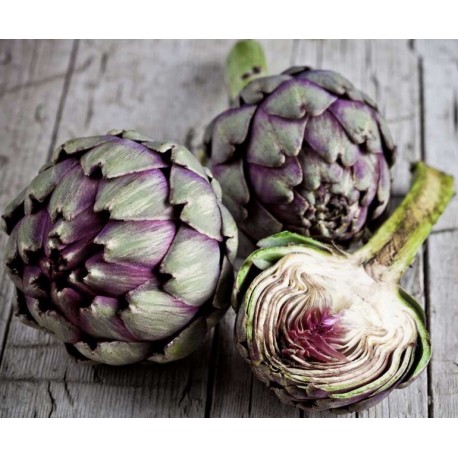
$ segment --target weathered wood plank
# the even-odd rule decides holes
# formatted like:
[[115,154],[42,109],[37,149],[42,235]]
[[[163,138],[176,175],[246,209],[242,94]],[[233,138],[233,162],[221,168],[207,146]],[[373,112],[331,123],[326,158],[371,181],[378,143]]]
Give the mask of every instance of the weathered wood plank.
[[233,340],[235,315],[234,310],[229,310],[227,314],[219,325],[216,335],[214,362],[215,370],[211,396],[210,417],[224,417],[228,418],[241,417],[251,417],[250,405],[250,401],[253,379],[251,371],[247,363],[243,360],[234,347],[234,338]]
[[68,104],[58,137],[60,142],[72,137],[101,132],[114,128],[132,128],[149,134],[158,139],[184,142],[189,135],[191,127],[199,124],[225,106],[224,79],[220,62],[229,43],[222,41],[151,40],[147,41],[82,41],[77,64],[85,68],[84,74],[73,80]]
[[[188,360],[165,366],[141,366],[133,368],[117,368],[76,365],[68,359],[61,344],[50,337],[23,326],[12,320],[0,373],[0,416],[119,416],[179,416],[256,417],[297,416],[299,412],[284,405],[256,379],[234,348],[232,335],[234,314],[231,310],[220,326],[212,343],[211,337],[205,346]],[[207,122],[227,105],[224,84],[223,63],[231,41],[157,41],[141,42],[97,41],[81,43],[62,116],[55,135],[59,143],[73,136],[96,134],[115,127],[135,128],[156,137],[196,145]],[[337,70],[378,101],[399,147],[399,158],[394,171],[395,192],[400,195],[407,190],[410,179],[409,163],[420,158],[420,85],[424,91],[425,146],[428,162],[458,174],[456,103],[457,93],[457,66],[451,54],[423,44],[400,41],[265,41],[271,72],[278,72],[292,64],[305,64]],[[0,207],[27,182],[43,162],[52,139],[71,51],[70,42],[0,42],[0,134],[2,138],[0,157]],[[430,374],[434,416],[457,416],[456,334],[453,330],[453,302],[456,295],[456,232],[445,232],[431,236],[426,264],[429,281],[430,322],[434,351]],[[395,391],[384,403],[359,416],[427,416],[426,379],[424,375],[407,389]],[[0,342],[10,315],[11,286],[0,269]],[[404,286],[423,302],[423,266],[421,256],[406,276]],[[456,200],[438,227],[439,231],[458,227],[458,204]],[[421,58],[425,69],[424,78],[420,78]],[[6,238],[0,237],[1,258]],[[11,162],[9,151],[14,151],[15,157]],[[453,51],[454,42],[446,46]]]
[[411,47],[423,57],[428,58],[432,58],[435,60],[444,60],[458,64],[458,39],[450,40],[436,40],[426,39],[424,40],[412,40]]
[[[410,165],[421,158],[420,111],[420,98],[418,60],[405,40],[326,40],[317,42],[301,41],[296,59],[297,64],[305,63],[316,67],[329,69],[339,72],[375,100],[386,119],[398,148],[398,156],[393,172],[393,194],[404,194],[410,186]],[[427,382],[425,374],[413,385],[403,390],[396,390],[386,400],[375,407],[357,415],[362,417],[371,416],[384,417],[427,416]],[[421,302],[423,297],[422,258],[417,260],[414,266],[406,275],[403,283]]]
[[[0,45],[0,136],[2,140],[0,148],[0,210],[2,211],[10,200],[30,181],[47,157],[61,97],[63,90],[65,77],[69,64],[72,43],[68,41],[15,41],[1,40]],[[11,314],[11,305],[13,288],[1,261],[0,266],[0,361],[6,333]],[[3,260],[5,246],[7,238],[2,233],[0,237],[0,259]]]
[[[429,163],[458,177],[458,66],[458,62],[449,61],[437,58],[435,54],[425,54],[423,61],[424,102],[425,114],[425,140],[426,158]],[[455,196],[436,226],[434,232],[458,228],[458,197]]]
[[[234,345],[233,334],[235,314],[231,310],[219,326],[218,338],[215,347],[215,378],[212,390],[212,400],[210,417],[299,417],[298,411],[280,403],[277,397],[272,393],[258,380],[253,376],[249,367],[239,355]],[[268,62],[270,73],[280,72],[290,66],[293,47],[293,42],[289,40],[276,41],[272,40],[263,40],[263,44]],[[220,57],[220,66],[223,71],[225,58],[230,48],[226,47],[224,54]],[[226,92],[223,81],[221,81],[220,91]],[[227,106],[226,95],[223,109]],[[206,121],[210,121],[207,116]]]
[[[445,232],[433,234],[428,240],[427,259],[427,276],[429,280],[428,298],[430,327],[433,349],[432,360],[429,370],[430,376],[431,401],[430,414],[435,417],[456,417],[458,413],[458,335],[456,325],[458,314],[456,299],[458,295],[458,200],[456,195],[436,228]],[[437,60],[435,53],[425,54],[423,67],[424,71],[425,138],[426,162],[454,175],[458,180],[458,66],[456,61]]]
[[429,296],[429,307],[430,327],[433,351],[429,371],[431,379],[430,390],[431,399],[430,414],[434,417],[457,417],[458,413],[458,335],[457,331],[458,313],[456,301],[458,293],[458,230],[451,232],[432,234],[428,241],[428,276],[430,283]]
[[208,359],[207,346],[205,346],[188,359],[167,365],[145,365],[118,368],[112,367],[75,364],[67,355],[62,344],[54,339],[23,326],[15,321],[12,324],[2,371],[0,398],[0,416],[7,417],[53,416],[58,417],[160,417],[199,416],[203,411],[206,392],[206,363]]

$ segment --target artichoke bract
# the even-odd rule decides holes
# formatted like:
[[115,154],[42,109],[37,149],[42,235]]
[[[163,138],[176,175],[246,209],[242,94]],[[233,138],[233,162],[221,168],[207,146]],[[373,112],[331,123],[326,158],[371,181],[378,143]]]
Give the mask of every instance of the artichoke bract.
[[5,259],[7,270],[17,289],[17,313],[25,323],[44,330],[66,343],[69,353],[82,360],[90,360],[113,365],[131,364],[145,360],[162,363],[185,357],[202,343],[208,330],[223,316],[229,304],[233,280],[232,264],[237,248],[237,229],[231,216],[221,202],[221,189],[209,171],[203,168],[187,149],[177,144],[157,142],[134,131],[111,131],[106,135],[70,140],[57,149],[52,159],[24,191],[8,206],[3,217],[5,229],[9,236]]
[[205,152],[209,166],[223,188],[223,201],[234,217],[240,230],[241,249],[244,255],[260,239],[281,231],[286,230],[328,241],[345,242],[358,239],[367,224],[375,221],[386,210],[390,194],[390,167],[394,160],[395,147],[386,124],[373,101],[338,73],[327,70],[314,70],[307,67],[293,67],[276,76],[265,76],[265,62],[260,45],[253,41],[238,42],[229,56],[227,69],[229,88],[235,105],[215,118],[207,129],[204,140]]
[[384,223],[367,244],[351,255],[332,246],[298,234],[283,232],[260,241],[260,248],[249,256],[239,271],[233,294],[233,304],[237,312],[235,338],[238,351],[250,364],[256,376],[273,390],[282,401],[305,410],[355,411],[371,407],[388,395],[391,390],[405,386],[416,378],[429,362],[431,351],[423,310],[416,300],[399,286],[400,279],[453,194],[453,178],[423,164],[416,165],[416,179],[409,193],[390,218]]

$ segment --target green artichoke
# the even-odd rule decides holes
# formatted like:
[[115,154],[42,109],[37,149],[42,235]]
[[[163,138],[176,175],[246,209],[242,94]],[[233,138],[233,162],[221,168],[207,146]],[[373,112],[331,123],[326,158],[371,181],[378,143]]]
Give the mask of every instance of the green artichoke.
[[209,171],[203,168],[189,151],[180,145],[156,142],[134,131],[111,131],[107,135],[70,140],[57,149],[51,162],[43,167],[37,177],[8,207],[3,217],[5,229],[9,236],[5,260],[7,270],[16,287],[18,315],[25,323],[47,331],[65,343],[70,353],[80,359],[88,359],[112,365],[122,365],[141,361],[168,362],[188,356],[204,339],[207,332],[224,314],[228,306],[233,282],[233,261],[237,248],[237,231],[233,219],[221,202],[221,189]]
[[386,210],[390,193],[390,167],[394,160],[395,148],[388,129],[374,102],[338,73],[327,70],[313,70],[307,67],[293,67],[276,76],[265,76],[265,63],[262,50],[256,42],[246,41],[237,44],[229,55],[228,64],[229,89],[235,101],[235,107],[228,109],[214,119],[207,129],[204,140],[204,147],[209,166],[223,188],[223,201],[234,217],[239,228],[242,252],[246,253],[261,238],[286,230],[329,241],[346,242],[359,238],[367,224],[375,221]]
[[429,362],[431,350],[423,310],[413,297],[399,287],[399,280],[453,195],[453,178],[420,163],[416,167],[415,182],[403,202],[365,246],[352,254],[347,254],[331,246],[297,234],[283,232],[260,241],[260,248],[248,257],[238,274],[233,294],[233,304],[237,313],[235,336],[238,351],[250,364],[256,376],[273,390],[282,401],[305,410],[332,410],[355,411],[367,408],[379,402],[393,389],[405,386],[416,378]]

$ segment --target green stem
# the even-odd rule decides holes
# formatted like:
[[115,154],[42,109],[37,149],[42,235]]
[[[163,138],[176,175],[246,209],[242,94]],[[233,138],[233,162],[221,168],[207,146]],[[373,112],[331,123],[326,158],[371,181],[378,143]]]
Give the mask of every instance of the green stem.
[[398,281],[412,262],[416,254],[454,194],[454,181],[453,177],[428,166],[422,162],[418,162],[415,167],[414,181],[410,190],[401,203],[387,221],[383,224],[366,245],[357,251],[354,255],[361,264],[365,265],[367,270],[374,276],[388,280]]
[[226,64],[226,71],[229,93],[231,101],[235,100],[244,87],[250,82],[267,74],[267,64],[262,46],[256,40],[244,40],[236,43],[231,50],[228,56]]

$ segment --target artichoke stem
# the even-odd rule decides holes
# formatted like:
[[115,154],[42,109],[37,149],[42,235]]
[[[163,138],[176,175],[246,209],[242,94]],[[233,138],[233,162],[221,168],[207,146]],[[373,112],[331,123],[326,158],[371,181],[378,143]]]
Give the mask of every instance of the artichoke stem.
[[357,263],[363,264],[368,272],[375,278],[398,282],[413,261],[416,254],[454,194],[454,178],[438,170],[428,166],[422,162],[418,162],[415,166],[414,183],[402,202],[390,217],[378,230],[366,245],[354,253]]
[[267,75],[267,65],[265,55],[262,47],[256,40],[243,40],[237,42],[231,50],[228,56],[226,64],[226,75],[229,93],[231,102],[234,101],[246,85],[255,79]]

